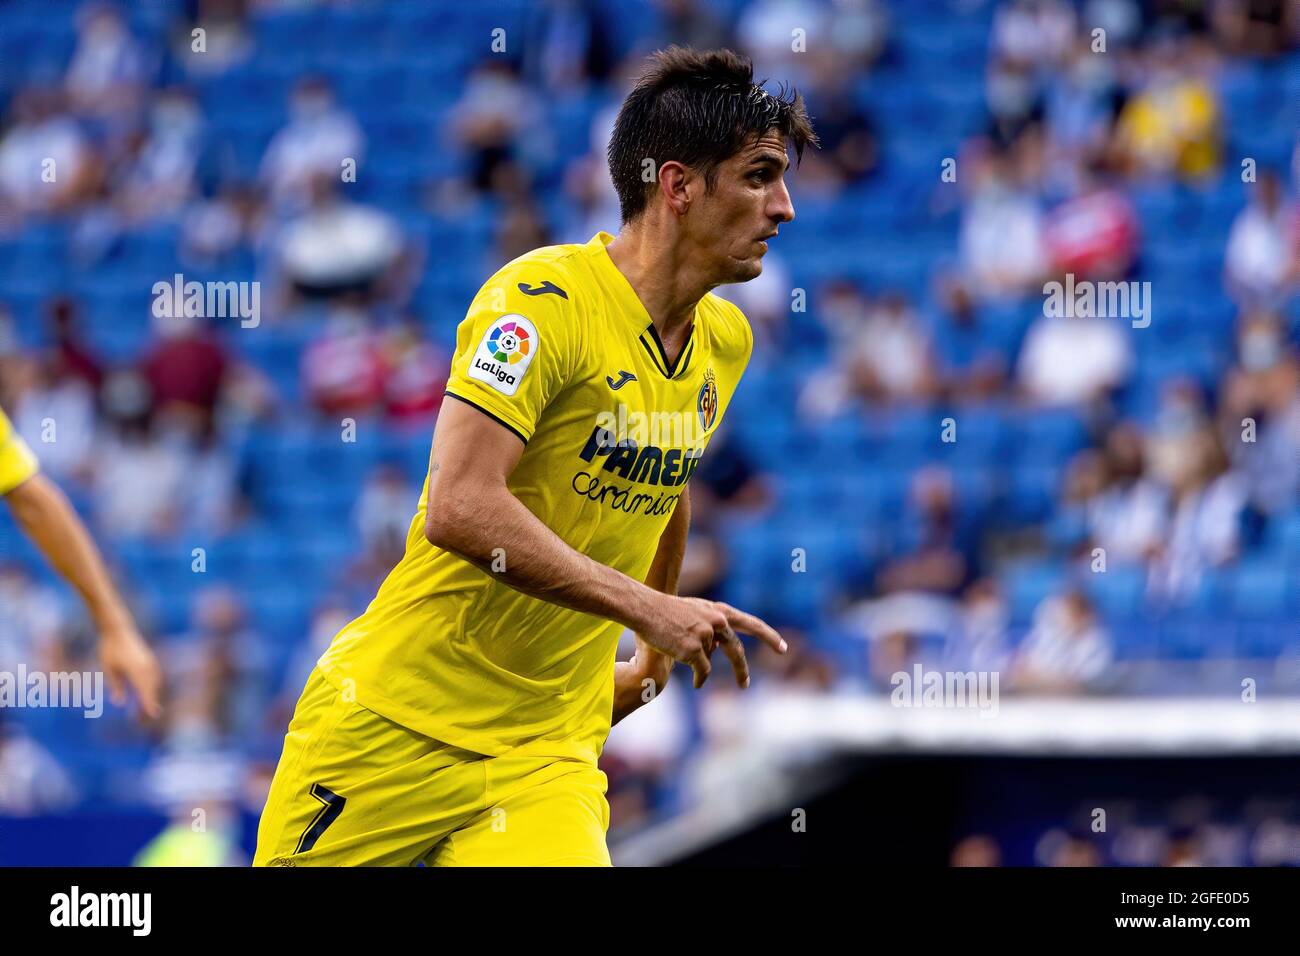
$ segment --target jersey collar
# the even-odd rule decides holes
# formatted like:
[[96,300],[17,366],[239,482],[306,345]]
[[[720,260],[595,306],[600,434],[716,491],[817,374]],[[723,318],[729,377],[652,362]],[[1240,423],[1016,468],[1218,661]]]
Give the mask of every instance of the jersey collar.
[[656,367],[665,378],[674,379],[687,372],[694,349],[700,310],[697,304],[689,332],[675,363],[669,362],[661,340],[648,312],[627,279],[613,262],[606,249],[615,237],[607,232],[599,231],[588,243],[598,268],[606,273],[617,300],[618,312],[626,318]]

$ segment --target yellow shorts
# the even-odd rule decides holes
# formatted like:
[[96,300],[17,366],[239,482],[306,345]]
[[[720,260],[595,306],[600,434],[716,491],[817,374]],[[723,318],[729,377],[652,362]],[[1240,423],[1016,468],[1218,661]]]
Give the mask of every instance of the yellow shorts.
[[533,755],[483,756],[423,737],[345,698],[317,670],[313,672],[296,707],[259,827],[254,866],[413,866],[522,866],[611,865],[605,838],[609,820],[605,773],[585,761]]

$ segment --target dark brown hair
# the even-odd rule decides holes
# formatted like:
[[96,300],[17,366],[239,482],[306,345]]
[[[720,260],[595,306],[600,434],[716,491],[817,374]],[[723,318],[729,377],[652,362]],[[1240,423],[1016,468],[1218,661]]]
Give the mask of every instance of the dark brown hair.
[[645,159],[652,159],[656,169],[667,161],[678,161],[704,174],[707,190],[715,186],[718,165],[741,150],[753,138],[774,130],[793,142],[798,162],[806,145],[818,143],[800,93],[783,88],[775,95],[754,83],[751,60],[728,49],[702,51],[673,45],[649,56],[650,64],[622,105],[608,147],[608,167],[618,195],[622,222],[631,222],[645,210],[655,185],[642,179]]

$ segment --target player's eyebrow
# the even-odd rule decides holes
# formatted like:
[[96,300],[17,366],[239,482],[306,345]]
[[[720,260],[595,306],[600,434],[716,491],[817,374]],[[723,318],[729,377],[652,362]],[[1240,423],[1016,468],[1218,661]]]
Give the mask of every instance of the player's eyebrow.
[[788,157],[783,155],[778,159],[778,154],[774,152],[763,152],[748,162],[748,168],[752,169],[764,166],[777,167],[780,172],[784,172],[790,165]]

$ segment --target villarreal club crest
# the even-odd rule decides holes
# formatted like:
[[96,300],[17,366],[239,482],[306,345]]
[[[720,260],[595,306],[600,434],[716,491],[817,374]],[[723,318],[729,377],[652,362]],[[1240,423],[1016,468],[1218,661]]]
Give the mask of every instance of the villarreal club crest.
[[719,401],[715,373],[711,367],[705,371],[704,379],[697,396],[697,411],[701,429],[705,434],[712,428],[717,418]]

